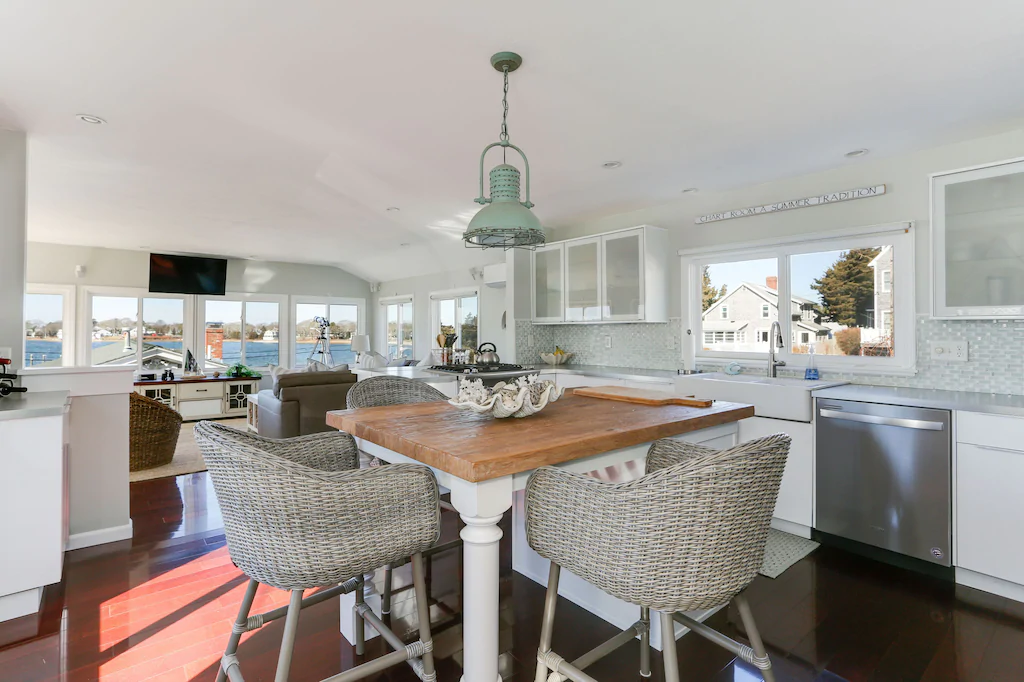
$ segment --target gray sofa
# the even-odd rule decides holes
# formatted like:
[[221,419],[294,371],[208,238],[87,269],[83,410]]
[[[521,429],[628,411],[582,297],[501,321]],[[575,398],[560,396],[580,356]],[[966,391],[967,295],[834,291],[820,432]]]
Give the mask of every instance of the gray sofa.
[[259,419],[258,435],[276,439],[300,436],[332,430],[325,422],[327,411],[345,409],[347,393],[358,379],[350,370],[339,371],[326,371],[285,374],[275,378],[273,389],[260,391],[258,399]]

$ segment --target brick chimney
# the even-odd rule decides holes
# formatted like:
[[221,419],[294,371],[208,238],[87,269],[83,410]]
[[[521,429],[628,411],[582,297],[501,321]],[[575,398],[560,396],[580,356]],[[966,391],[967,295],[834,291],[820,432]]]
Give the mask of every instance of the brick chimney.
[[223,359],[223,349],[224,331],[223,327],[217,326],[210,326],[206,328],[205,337],[206,355],[207,359]]
[[767,276],[766,279],[766,287],[774,291],[778,290],[778,276]]

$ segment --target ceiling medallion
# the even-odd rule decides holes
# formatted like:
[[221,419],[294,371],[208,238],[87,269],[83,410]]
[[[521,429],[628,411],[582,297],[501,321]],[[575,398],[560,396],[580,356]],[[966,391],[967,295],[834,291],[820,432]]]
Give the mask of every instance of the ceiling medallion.
[[[545,235],[538,219],[530,210],[534,205],[530,200],[530,177],[529,164],[524,152],[510,142],[507,125],[508,105],[508,75],[522,65],[522,58],[517,54],[510,52],[500,52],[491,57],[491,65],[504,76],[503,103],[503,115],[499,141],[487,145],[480,156],[479,187],[480,194],[474,201],[485,206],[471,219],[463,236],[466,247],[475,248],[532,248],[545,243]],[[503,161],[489,172],[490,196],[484,197],[484,178],[483,173],[485,156],[492,147],[502,147]],[[516,151],[524,161],[526,200],[520,201],[520,170],[508,163],[505,157],[508,149]]]

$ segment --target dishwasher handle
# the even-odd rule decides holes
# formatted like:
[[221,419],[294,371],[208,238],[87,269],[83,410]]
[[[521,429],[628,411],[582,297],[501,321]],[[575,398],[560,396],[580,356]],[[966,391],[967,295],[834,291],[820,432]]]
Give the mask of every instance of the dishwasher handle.
[[855,422],[899,427],[919,430],[940,431],[944,429],[944,422],[888,417],[846,412],[825,408],[818,410],[821,417]]

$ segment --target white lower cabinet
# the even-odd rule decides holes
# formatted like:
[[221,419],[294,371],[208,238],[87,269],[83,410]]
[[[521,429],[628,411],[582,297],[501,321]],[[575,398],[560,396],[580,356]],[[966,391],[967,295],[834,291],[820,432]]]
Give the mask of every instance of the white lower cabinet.
[[[792,443],[773,516],[776,519],[806,528],[808,533],[813,521],[813,488],[814,484],[813,465],[814,460],[812,424],[758,417],[753,417],[739,421],[739,441],[743,442],[778,433],[786,433],[791,437]],[[781,528],[790,531],[803,530],[792,528]]]

